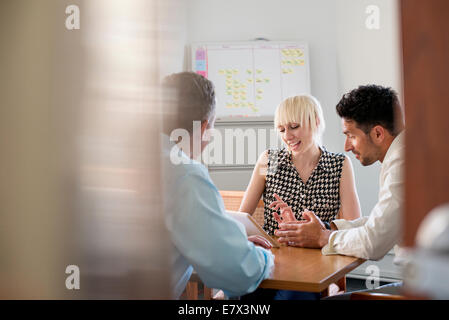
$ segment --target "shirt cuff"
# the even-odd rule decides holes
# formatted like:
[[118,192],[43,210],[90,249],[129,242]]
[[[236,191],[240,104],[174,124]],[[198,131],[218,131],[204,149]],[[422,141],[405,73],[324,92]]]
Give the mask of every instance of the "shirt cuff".
[[254,245],[256,250],[261,252],[264,258],[264,269],[261,276],[259,278],[256,283],[253,284],[246,292],[240,293],[233,292],[229,291],[223,289],[224,294],[228,297],[236,297],[250,293],[256,290],[262,281],[270,277],[274,269],[274,258],[275,258],[273,254],[270,250],[265,249],[261,247],[258,247],[253,244]]
[[265,260],[266,265],[265,270],[263,274],[263,278],[262,281],[270,277],[271,276],[274,269],[274,259],[275,259],[274,255],[270,250],[259,247],[257,249],[261,250],[264,254]]
[[354,228],[359,227],[365,224],[366,223],[367,217],[362,217],[355,220],[349,220],[341,219],[333,220],[332,222],[334,223],[338,230],[341,230]]
[[[333,231],[330,235],[329,238],[328,243],[323,247],[321,251],[323,255],[331,255],[338,254],[335,249],[334,245],[336,234],[337,236],[337,231]],[[338,225],[337,226],[338,228]]]

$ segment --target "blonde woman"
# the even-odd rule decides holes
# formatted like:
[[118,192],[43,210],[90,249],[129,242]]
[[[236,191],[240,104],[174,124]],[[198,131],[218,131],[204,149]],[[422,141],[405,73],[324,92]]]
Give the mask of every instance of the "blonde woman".
[[[239,210],[253,214],[262,195],[264,202],[264,228],[269,234],[273,234],[278,228],[278,222],[295,220],[301,220],[304,210],[311,210],[323,223],[329,223],[337,218],[341,219],[352,220],[360,217],[360,206],[355,186],[352,165],[350,159],[343,154],[328,152],[321,144],[321,139],[325,126],[322,109],[317,99],[308,95],[300,95],[287,98],[276,108],[274,124],[285,144],[284,148],[266,150],[258,159]],[[279,215],[274,210],[281,209]]]
[[[274,123],[285,145],[284,149],[268,149],[259,157],[239,210],[248,213],[253,214],[262,195],[264,202],[264,229],[270,234],[274,234],[278,227],[278,223],[299,220],[309,219],[311,210],[323,223],[328,223],[338,218],[352,220],[360,217],[360,206],[355,186],[352,165],[349,158],[343,154],[328,152],[321,144],[321,139],[325,126],[322,109],[317,99],[306,94],[287,98],[276,109]],[[240,298],[246,301],[258,301],[262,299],[287,300],[315,300],[320,298],[319,294],[285,290],[258,289],[254,292]],[[335,284],[333,290],[339,291]],[[290,245],[298,245],[293,243],[286,243]]]

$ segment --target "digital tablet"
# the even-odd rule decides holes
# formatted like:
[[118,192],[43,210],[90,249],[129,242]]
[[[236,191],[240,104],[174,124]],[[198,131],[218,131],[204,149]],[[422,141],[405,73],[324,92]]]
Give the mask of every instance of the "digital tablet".
[[242,223],[245,227],[248,236],[257,235],[261,236],[270,242],[272,246],[276,248],[280,246],[279,242],[265,232],[263,229],[256,221],[252,216],[247,213],[243,212],[233,211],[227,210],[226,212],[232,217],[236,220]]

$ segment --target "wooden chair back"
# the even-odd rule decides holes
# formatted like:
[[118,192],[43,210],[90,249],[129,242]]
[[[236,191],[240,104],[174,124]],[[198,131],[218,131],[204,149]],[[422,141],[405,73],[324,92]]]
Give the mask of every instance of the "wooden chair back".
[[[245,191],[226,191],[220,190],[220,193],[224,201],[225,206],[226,210],[238,211],[242,201]],[[262,199],[260,199],[255,211],[252,217],[259,223],[262,227],[264,223],[264,204]]]

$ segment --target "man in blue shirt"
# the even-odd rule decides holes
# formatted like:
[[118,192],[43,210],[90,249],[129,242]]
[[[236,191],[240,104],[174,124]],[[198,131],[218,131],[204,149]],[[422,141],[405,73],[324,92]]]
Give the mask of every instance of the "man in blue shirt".
[[261,247],[269,248],[270,244],[260,238],[247,237],[244,227],[226,214],[223,201],[205,166],[195,160],[207,145],[206,137],[208,129],[212,129],[215,121],[215,93],[213,83],[196,73],[184,72],[168,76],[164,81],[164,132],[162,136],[166,224],[171,236],[174,247],[173,272],[173,291],[176,298],[181,295],[194,269],[206,286],[223,290],[227,296],[239,296],[254,291],[262,281],[269,276],[275,259],[271,252]]

